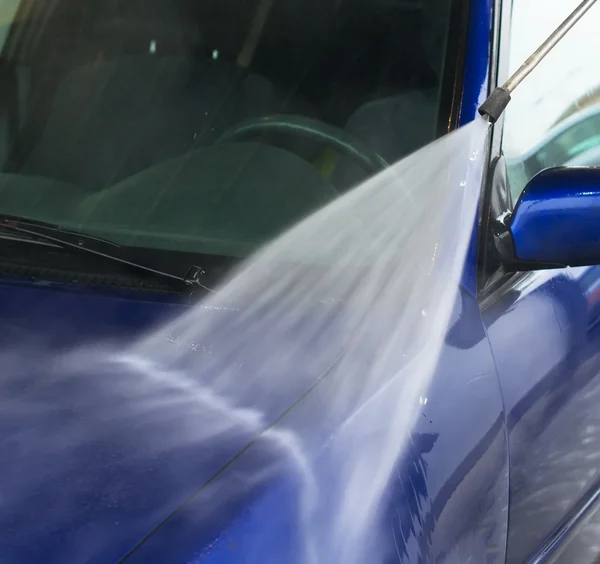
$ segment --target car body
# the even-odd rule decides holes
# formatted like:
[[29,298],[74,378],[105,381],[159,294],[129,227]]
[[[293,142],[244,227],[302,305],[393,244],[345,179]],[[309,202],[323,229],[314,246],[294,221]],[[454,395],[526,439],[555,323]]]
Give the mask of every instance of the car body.
[[526,181],[545,169],[560,166],[597,166],[598,162],[598,132],[599,106],[590,102],[585,109],[576,112],[554,126],[548,133],[541,142],[531,149],[521,158],[515,159],[514,163],[508,163],[509,168],[515,178],[523,177],[521,181],[516,183],[520,189],[524,181]]
[[[407,448],[398,464],[398,480],[391,484],[386,543],[396,547],[388,562],[547,562],[574,533],[600,497],[600,475],[597,462],[600,444],[600,421],[596,405],[600,398],[600,311],[596,306],[600,272],[595,266],[511,273],[486,280],[488,227],[483,215],[475,225],[457,302],[440,360]],[[145,460],[177,424],[177,417],[150,428],[108,420],[103,439],[78,450],[60,452],[70,462],[58,480],[25,493],[22,508],[9,514],[2,500],[18,489],[20,476],[11,471],[11,460],[21,460],[42,472],[56,462],[51,451],[20,452],[18,443],[3,443],[0,562],[154,562],[185,563],[297,562],[302,552],[293,516],[297,501],[294,492],[296,476],[280,472],[248,491],[236,481],[228,463],[246,449],[252,438],[243,432],[219,445],[191,445],[166,455],[156,454],[157,464],[139,464],[138,453]],[[17,366],[27,378],[44,378],[44,369],[54,376],[61,365],[44,367],[26,362],[39,349],[61,351],[92,342],[130,343],[186,311],[197,298],[150,277],[133,283],[129,271],[111,272],[105,261],[5,236],[6,255],[0,282],[0,331],[4,348],[26,343],[3,357],[5,368]],[[450,54],[455,58],[439,132],[474,120],[491,84],[501,73],[495,63],[499,49],[500,1],[452,2],[459,34]],[[200,503],[197,493],[217,474],[230,472],[231,488],[240,487],[239,501],[234,507]],[[60,442],[69,413],[31,420],[26,414],[1,413],[3,429],[54,429]],[[100,385],[63,389],[65,406],[93,396],[95,418],[119,399],[103,395]],[[268,465],[274,455],[268,444],[247,454],[244,463]],[[24,198],[0,205],[0,213],[26,216],[27,194]],[[35,25],[20,30],[34,37],[23,44],[36,53],[49,42],[37,46]],[[201,280],[210,285],[221,277],[219,261]],[[92,84],[91,93],[80,90],[65,103],[74,107],[78,99],[97,93]],[[191,260],[193,248],[173,254],[177,264]],[[57,204],[42,220],[65,221]],[[420,7],[420,2],[390,2],[409,12]],[[70,23],[72,3],[64,2],[63,22]],[[54,162],[38,156],[37,166],[51,170]],[[119,203],[129,214],[141,199]],[[53,198],[50,190],[40,199],[50,210]],[[180,335],[163,336],[175,348],[180,342]],[[160,264],[167,268],[169,249],[163,249]],[[206,343],[195,343],[192,350],[204,355]],[[27,2],[28,10],[40,9],[44,2]],[[484,192],[482,210],[492,204]],[[63,150],[63,140],[47,142]],[[488,155],[490,170],[498,153]],[[313,182],[308,171],[299,181]],[[99,177],[107,165],[99,161]],[[68,228],[82,228],[79,219]],[[77,139],[69,150],[78,151]],[[212,59],[222,56],[214,49]]]

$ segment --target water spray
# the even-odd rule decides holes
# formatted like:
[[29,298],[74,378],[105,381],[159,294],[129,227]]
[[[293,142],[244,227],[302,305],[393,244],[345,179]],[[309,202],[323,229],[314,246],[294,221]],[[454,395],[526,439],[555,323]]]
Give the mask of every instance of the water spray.
[[595,4],[596,0],[584,0],[569,16],[548,38],[523,64],[502,86],[496,88],[488,98],[480,107],[478,111],[483,116],[487,117],[492,124],[496,122],[504,111],[511,99],[511,95],[514,90],[540,63],[555,46],[588,11],[591,7]]

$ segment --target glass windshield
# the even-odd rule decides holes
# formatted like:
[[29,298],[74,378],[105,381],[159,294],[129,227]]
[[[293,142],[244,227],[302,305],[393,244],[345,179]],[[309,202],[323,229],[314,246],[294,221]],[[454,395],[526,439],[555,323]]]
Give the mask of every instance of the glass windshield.
[[23,216],[100,236],[125,245],[240,257],[382,168],[432,140],[450,116],[444,91],[444,75],[455,71],[459,39],[449,34],[452,0],[44,0],[10,0],[6,5],[11,19],[0,35],[2,49],[0,127],[0,213]]

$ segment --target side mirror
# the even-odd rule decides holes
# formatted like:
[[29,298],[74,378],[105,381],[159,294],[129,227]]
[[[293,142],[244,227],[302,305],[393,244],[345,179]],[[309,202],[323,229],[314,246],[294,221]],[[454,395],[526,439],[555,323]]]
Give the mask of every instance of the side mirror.
[[569,266],[600,265],[600,168],[556,168],[543,171],[534,177],[525,188],[512,213],[503,219],[502,228],[497,231],[496,242],[506,270],[536,270]]

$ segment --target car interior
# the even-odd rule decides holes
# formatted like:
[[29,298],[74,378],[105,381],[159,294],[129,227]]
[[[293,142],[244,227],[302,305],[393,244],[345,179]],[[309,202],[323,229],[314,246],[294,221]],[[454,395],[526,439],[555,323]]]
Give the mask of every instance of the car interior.
[[243,255],[299,219],[435,137],[451,1],[430,0],[160,0],[23,0],[4,44],[1,75],[5,88],[0,111],[2,128],[0,190],[0,213],[20,215],[99,233],[119,242],[144,246],[195,248],[207,253]]

